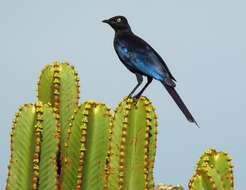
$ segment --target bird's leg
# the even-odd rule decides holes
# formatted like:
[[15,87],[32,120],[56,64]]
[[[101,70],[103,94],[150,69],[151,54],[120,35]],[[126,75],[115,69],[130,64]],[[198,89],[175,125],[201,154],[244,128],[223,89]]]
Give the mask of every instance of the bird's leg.
[[154,79],[150,77],[147,77],[147,83],[145,85],[138,94],[134,96],[134,98],[139,99],[142,94],[152,81]]
[[132,95],[142,83],[143,82],[143,78],[142,75],[136,73],[137,83],[138,81],[138,83],[130,93],[128,96],[128,98],[132,96]]

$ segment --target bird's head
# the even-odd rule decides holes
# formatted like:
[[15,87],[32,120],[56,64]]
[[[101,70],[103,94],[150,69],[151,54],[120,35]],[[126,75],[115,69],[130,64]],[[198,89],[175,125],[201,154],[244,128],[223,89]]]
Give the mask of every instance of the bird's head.
[[131,30],[127,20],[124,16],[117,16],[113,17],[109,19],[103,20],[102,22],[109,24],[116,32],[119,31],[129,31]]

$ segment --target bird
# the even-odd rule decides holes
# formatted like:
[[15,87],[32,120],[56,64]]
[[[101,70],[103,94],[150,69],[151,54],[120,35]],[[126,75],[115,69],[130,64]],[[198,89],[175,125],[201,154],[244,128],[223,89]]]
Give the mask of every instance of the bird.
[[137,80],[137,84],[129,94],[128,97],[131,97],[142,83],[143,81],[143,77],[147,77],[147,82],[144,86],[133,98],[138,100],[140,97],[153,80],[154,79],[160,81],[189,122],[195,123],[199,127],[196,121],[192,115],[175,89],[176,84],[176,80],[170,71],[165,62],[159,54],[148,43],[138,36],[132,32],[131,28],[126,17],[122,16],[114,16],[114,17],[104,20],[101,22],[106,23],[112,27],[115,33],[113,42],[114,48],[121,62],[126,66],[128,70],[135,74]]

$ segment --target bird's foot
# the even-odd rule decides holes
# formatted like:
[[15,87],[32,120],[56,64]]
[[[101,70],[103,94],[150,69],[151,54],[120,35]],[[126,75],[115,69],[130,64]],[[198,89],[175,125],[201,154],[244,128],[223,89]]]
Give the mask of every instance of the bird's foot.
[[136,110],[137,108],[138,99],[133,99],[132,107],[135,107]]
[[133,96],[133,99],[138,100],[139,99],[141,95],[140,94],[136,94],[138,95]]
[[134,105],[136,109],[137,108],[137,104],[140,97],[140,95],[136,94],[138,95],[136,95],[132,97],[133,99],[133,107]]
[[131,96],[133,95],[129,94],[126,99],[131,99],[133,97]]

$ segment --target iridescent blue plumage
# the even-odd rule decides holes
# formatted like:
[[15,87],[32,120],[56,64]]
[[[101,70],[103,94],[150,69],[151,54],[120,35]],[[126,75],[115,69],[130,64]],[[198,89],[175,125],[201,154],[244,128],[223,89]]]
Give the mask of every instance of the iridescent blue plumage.
[[175,89],[175,79],[169,70],[166,64],[159,54],[146,42],[142,39],[137,36],[132,32],[130,27],[126,18],[122,16],[116,16],[102,22],[108,23],[115,31],[114,47],[117,54],[122,63],[132,72],[136,75],[138,83],[130,93],[129,96],[131,96],[141,84],[143,80],[143,76],[147,76],[147,82],[137,95],[133,96],[138,99],[154,78],[155,79],[161,82],[181,110],[189,121],[197,124],[195,120],[178,94]]
[[157,57],[153,51],[152,52],[150,47],[140,48],[136,47],[136,42],[132,43],[133,41],[132,42],[129,38],[125,38],[120,36],[115,38],[115,42],[114,43],[115,49],[119,57],[128,69],[134,72],[147,76],[149,76],[157,80],[162,81],[166,78],[168,77],[167,71],[162,67],[158,56]]

